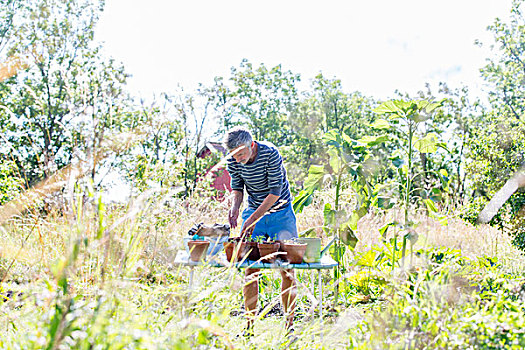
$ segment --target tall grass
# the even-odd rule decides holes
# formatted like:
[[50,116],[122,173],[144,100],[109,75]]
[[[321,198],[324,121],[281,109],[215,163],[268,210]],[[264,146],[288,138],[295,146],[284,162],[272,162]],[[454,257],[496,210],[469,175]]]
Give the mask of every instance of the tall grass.
[[[396,276],[385,274],[390,285],[375,302],[362,304],[351,301],[357,290],[350,282],[344,292],[343,304],[333,307],[332,275],[325,271],[325,318],[319,319],[314,311],[318,301],[311,291],[313,273],[302,271],[297,273],[299,289],[294,336],[285,337],[284,317],[279,315],[280,279],[276,271],[264,272],[260,285],[260,316],[255,325],[255,337],[249,338],[241,337],[244,325],[242,297],[243,273],[233,268],[213,268],[202,266],[196,270],[193,291],[188,288],[189,270],[172,264],[177,251],[183,249],[182,238],[195,222],[224,223],[227,217],[227,203],[219,203],[202,194],[189,199],[181,199],[168,192],[148,192],[125,205],[104,205],[99,199],[99,194],[77,189],[74,200],[66,206],[44,214],[36,207],[27,208],[23,214],[9,219],[1,228],[0,285],[0,349],[85,349],[100,348],[117,349],[169,348],[182,349],[205,348],[269,348],[325,349],[375,346],[382,343],[367,332],[379,332],[372,320],[384,319],[385,305],[403,290],[404,282],[396,282]],[[496,256],[507,271],[514,272],[524,265],[521,256],[511,245],[509,238],[488,227],[474,227],[450,217],[448,226],[442,226],[421,214],[417,246],[429,250],[445,247],[460,249],[464,257]],[[352,274],[363,268],[352,263],[356,255],[382,243],[378,230],[392,213],[369,215],[361,220],[357,234],[360,240],[356,250],[345,255]],[[321,192],[313,204],[298,215],[299,230],[322,225],[322,197],[330,194]],[[421,259],[414,259],[414,265],[430,266]],[[445,285],[450,282],[445,279],[439,283]],[[398,317],[391,311],[388,317]]]

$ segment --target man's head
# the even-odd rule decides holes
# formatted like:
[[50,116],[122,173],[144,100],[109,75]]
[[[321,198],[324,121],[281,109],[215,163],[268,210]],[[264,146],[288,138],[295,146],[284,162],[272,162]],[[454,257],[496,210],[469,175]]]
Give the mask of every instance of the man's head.
[[225,137],[224,144],[227,149],[238,163],[247,164],[253,155],[254,149],[254,143],[253,138],[250,132],[246,129],[242,127],[237,127],[227,132]]

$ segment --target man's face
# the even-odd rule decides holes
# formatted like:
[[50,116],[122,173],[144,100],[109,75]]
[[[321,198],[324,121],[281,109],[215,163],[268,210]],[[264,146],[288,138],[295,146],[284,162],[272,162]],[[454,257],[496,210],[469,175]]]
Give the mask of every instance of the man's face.
[[252,156],[252,148],[253,147],[244,145],[232,151],[232,155],[236,162],[243,164],[247,164],[248,162]]

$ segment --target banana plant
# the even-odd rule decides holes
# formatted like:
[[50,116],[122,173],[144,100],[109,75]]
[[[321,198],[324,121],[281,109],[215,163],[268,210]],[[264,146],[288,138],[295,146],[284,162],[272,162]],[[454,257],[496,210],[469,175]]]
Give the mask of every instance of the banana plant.
[[[439,146],[446,150],[446,146],[438,141],[438,134],[431,132],[422,135],[420,129],[421,125],[432,118],[436,111],[442,106],[442,102],[433,102],[426,100],[391,100],[383,103],[373,111],[378,114],[385,116],[387,119],[378,119],[370,126],[377,129],[400,135],[401,144],[405,146],[402,151],[404,159],[396,158],[392,160],[393,164],[398,170],[401,179],[404,217],[402,223],[392,222],[388,223],[379,230],[384,238],[389,227],[398,225],[404,232],[402,243],[401,265],[404,264],[407,240],[410,240],[412,246],[417,237],[414,228],[414,224],[409,217],[409,206],[418,188],[413,188],[415,178],[424,174],[425,172],[414,173],[414,159],[416,151],[427,154],[436,152]],[[422,200],[429,212],[436,213],[437,209],[434,204],[432,195],[427,198],[417,198]],[[442,187],[446,188],[448,182],[446,171],[442,170],[438,171],[433,171],[441,181]],[[394,233],[392,257],[396,257],[397,243],[397,235]],[[434,189],[433,195],[439,196],[439,189]]]
[[[329,158],[324,164],[311,166],[303,189],[296,197],[293,203],[294,210],[298,213],[302,211],[304,207],[311,203],[314,192],[322,187],[324,183],[329,182],[335,185],[335,199],[333,203],[326,202],[324,208],[324,228],[327,234],[334,236],[335,241],[333,253],[335,260],[340,264],[334,271],[334,277],[337,282],[345,269],[342,259],[347,248],[354,249],[358,241],[355,233],[359,219],[366,215],[372,201],[372,187],[369,181],[372,158],[369,152],[370,148],[388,140],[388,136],[367,136],[355,141],[344,132],[342,133],[336,130],[332,130],[323,135],[323,142],[327,147]],[[356,203],[354,208],[349,214],[341,207],[341,196],[344,186],[350,186],[355,193]],[[336,302],[339,288],[337,283],[335,297]]]

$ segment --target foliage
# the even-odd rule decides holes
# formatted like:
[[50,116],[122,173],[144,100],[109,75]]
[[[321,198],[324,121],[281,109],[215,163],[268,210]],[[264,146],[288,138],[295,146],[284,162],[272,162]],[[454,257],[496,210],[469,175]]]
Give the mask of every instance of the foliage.
[[270,68],[262,64],[256,68],[248,60],[243,59],[238,67],[232,67],[229,82],[225,82],[224,78],[217,77],[213,86],[203,91],[209,96],[219,114],[220,123],[219,130],[224,131],[235,125],[244,124],[250,128],[256,139],[270,141],[280,146],[289,142],[287,133],[289,129],[286,123],[287,115],[294,106],[298,98],[296,83],[300,80],[300,76],[289,71],[284,71],[280,65]]
[[496,19],[493,24],[488,27],[488,30],[493,33],[495,42],[498,49],[496,57],[489,59],[487,65],[481,69],[482,76],[494,87],[490,90],[489,94],[493,108],[498,111],[498,114],[519,124],[523,125],[525,113],[525,88],[523,84],[525,77],[525,18],[523,14],[523,0],[513,0],[510,15],[510,22],[506,23],[499,19]]
[[[323,141],[327,147],[328,159],[323,165],[312,165],[309,170],[308,177],[304,184],[304,188],[296,197],[293,202],[294,212],[301,212],[303,208],[311,203],[314,191],[322,187],[324,183],[329,182],[335,187],[335,194],[334,203],[325,202],[323,212],[324,220],[323,227],[327,233],[335,236],[335,244],[332,249],[334,257],[339,264],[334,273],[335,281],[339,280],[340,274],[344,274],[347,267],[343,263],[343,256],[347,248],[354,249],[358,240],[355,233],[359,219],[366,215],[372,200],[372,184],[376,169],[374,159],[370,156],[369,148],[378,145],[387,139],[383,136],[376,137],[366,136],[358,140],[352,139],[346,132],[340,133],[336,130],[330,130],[323,137]],[[355,195],[354,207],[349,214],[341,202],[341,191],[347,186],[352,189]]]
[[[404,232],[402,244],[402,255],[404,259],[407,240],[414,241],[413,237],[415,233],[412,227],[414,226],[409,217],[410,206],[415,199],[423,202],[431,213],[436,213],[437,210],[433,202],[436,197],[432,194],[440,194],[439,188],[415,188],[414,183],[415,177],[427,177],[431,172],[440,179],[448,176],[445,170],[438,171],[426,168],[425,163],[421,172],[415,172],[414,166],[415,150],[423,154],[435,153],[438,147],[445,147],[442,143],[438,142],[436,134],[432,132],[418,136],[418,130],[423,123],[431,118],[437,109],[441,106],[441,102],[435,103],[425,100],[414,101],[392,100],[383,103],[373,111],[379,114],[388,116],[388,120],[378,119],[371,126],[383,130],[389,130],[392,126],[401,131],[402,139],[401,157],[392,160],[392,164],[398,169],[398,183],[394,183],[402,194],[404,214],[404,220],[400,226]],[[393,245],[393,256],[397,248],[397,234],[394,234]],[[447,180],[443,182],[447,187]],[[392,223],[387,223],[386,227]]]
[[19,176],[16,171],[16,166],[14,162],[6,160],[3,160],[0,164],[0,205],[18,197],[18,195],[22,192],[23,188],[24,181]]
[[101,162],[101,150],[103,142],[107,136],[107,129],[114,127],[120,115],[121,100],[127,98],[121,89],[126,77],[124,70],[111,59],[107,59],[100,55],[100,47],[93,44],[94,26],[99,16],[101,4],[95,1],[25,1],[22,7],[18,8],[13,19],[13,30],[9,32],[7,56],[20,55],[29,55],[31,63],[27,70],[1,83],[2,106],[0,117],[6,141],[15,152],[15,161],[29,184],[50,176],[76,158],[92,163],[91,176],[96,173]]
[[[23,202],[20,211],[1,222],[0,281],[0,348],[131,348],[313,348],[524,348],[524,274],[508,272],[520,269],[521,257],[510,259],[506,250],[498,258],[419,244],[414,216],[424,210],[430,219],[447,219],[442,212],[466,203],[462,215],[473,223],[485,202],[525,161],[523,0],[514,0],[509,24],[497,19],[489,29],[495,36],[496,54],[480,72],[491,85],[491,110],[470,99],[467,87],[455,91],[441,83],[439,92],[447,98],[436,104],[430,90],[418,98],[393,99],[377,106],[373,98],[344,91],[339,80],[316,75],[307,91],[299,91],[300,76],[279,66],[252,65],[247,59],[231,69],[231,74],[189,93],[181,89],[148,101],[131,99],[124,88],[128,77],[123,66],[102,54],[102,46],[94,40],[94,30],[104,2],[87,0],[0,0],[0,61],[28,57],[10,77],[0,82],[0,130],[1,134],[0,205],[19,196],[28,187],[78,163],[88,164],[85,174],[59,182],[57,197],[71,196],[71,208],[54,208],[42,219],[37,208]],[[225,205],[214,200],[207,172],[221,157],[198,158],[198,152],[211,136],[220,135],[236,124],[251,127],[257,139],[273,141],[283,151],[292,188],[299,189],[293,204],[297,213],[312,203],[314,192],[323,189],[323,206],[315,212],[327,236],[337,238],[331,252],[340,265],[333,276],[321,271],[319,278],[336,289],[325,291],[325,319],[316,319],[317,296],[308,287],[311,275],[297,271],[301,294],[297,302],[296,337],[285,337],[278,320],[271,317],[279,300],[280,283],[267,272],[261,278],[260,343],[234,335],[242,333],[239,315],[242,281],[234,268],[212,270],[207,265],[196,270],[200,285],[188,291],[188,271],[173,266],[174,255],[181,246],[182,236],[197,218],[212,222],[225,217]],[[525,248],[524,192],[515,193],[491,223],[510,233],[515,246]],[[98,191],[105,173],[117,167],[133,187],[129,203],[118,206],[107,203]],[[400,205],[404,211],[403,221],[388,220],[371,239],[381,243],[365,247],[356,234],[361,219],[375,207],[373,220],[381,221]],[[405,262],[406,241],[413,243],[409,264]],[[65,181],[74,191],[61,193]],[[401,232],[404,244],[399,250],[397,238]]]
[[331,130],[336,130],[340,133],[344,132],[353,139],[359,139],[363,136],[368,135],[370,131],[368,125],[372,118],[372,111],[373,100],[357,92],[348,94],[343,91],[340,79],[328,79],[319,73],[312,81],[310,90],[304,92],[304,96],[295,106],[288,116],[288,121],[292,141],[282,149],[283,156],[287,159],[287,169],[292,175],[296,182],[302,182],[307,175],[304,169],[309,169],[312,164],[317,164],[327,157],[327,148],[322,139],[323,134]]
[[[497,18],[488,29],[494,36],[495,45],[491,47],[495,53],[494,57],[490,58],[487,65],[481,69],[482,76],[491,86],[489,94],[492,111],[475,125],[474,134],[468,145],[468,156],[471,160],[466,168],[466,174],[471,179],[473,192],[477,198],[473,203],[468,205],[464,212],[473,212],[470,207],[487,202],[506,181],[519,169],[525,164],[525,89],[523,84],[525,64],[525,25],[523,13],[523,0],[512,1],[510,20],[508,24]],[[518,191],[500,211],[491,224],[496,225],[516,237],[515,242],[522,247],[522,221],[519,213],[523,206],[523,192]]]
[[419,257],[428,258],[428,268],[419,268],[411,271],[406,282],[398,285],[392,285],[392,293],[383,310],[370,316],[361,326],[365,335],[363,346],[393,349],[399,347],[418,348],[422,347],[460,349],[468,347],[495,349],[521,348],[525,343],[525,335],[520,330],[525,320],[522,313],[523,301],[520,293],[521,278],[502,272],[497,260],[485,257],[473,260],[465,258],[458,251],[448,250],[438,251],[418,251]]
[[176,108],[168,95],[164,94],[150,103],[141,100],[135,111],[126,115],[121,125],[121,132],[131,132],[135,135],[134,147],[130,147],[128,151],[118,156],[117,166],[124,175],[125,179],[139,192],[145,191],[155,185],[166,185],[170,186],[180,181],[181,166],[177,151],[182,148],[183,134],[183,126]]

